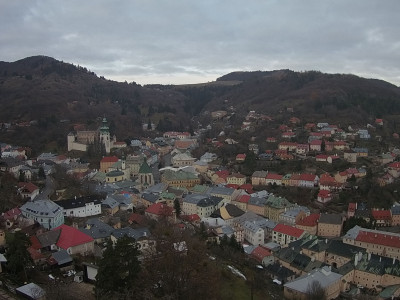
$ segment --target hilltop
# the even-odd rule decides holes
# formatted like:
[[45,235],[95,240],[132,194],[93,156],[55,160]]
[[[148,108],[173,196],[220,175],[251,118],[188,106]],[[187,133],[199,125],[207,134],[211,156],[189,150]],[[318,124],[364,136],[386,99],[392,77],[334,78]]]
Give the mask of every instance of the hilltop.
[[142,124],[154,123],[159,130],[189,130],[191,117],[202,115],[205,111],[224,110],[234,107],[238,114],[246,114],[250,109],[279,118],[289,107],[300,119],[309,121],[324,120],[344,124],[364,123],[370,119],[378,117],[390,118],[400,113],[400,88],[385,81],[341,74],[325,74],[317,71],[297,72],[286,70],[246,72],[235,72],[225,75],[210,83],[183,85],[139,85],[134,82],[117,82],[100,77],[84,67],[75,65],[44,56],[33,56],[14,62],[0,62],[0,123],[28,123],[37,125],[35,129],[30,128],[18,129],[18,135],[2,132],[0,136],[0,140],[8,141],[12,138],[31,143],[36,147],[57,143],[61,147],[65,147],[65,135],[75,123],[83,123],[94,128],[99,125],[99,117],[106,116],[111,122],[111,129],[121,140],[142,134]]

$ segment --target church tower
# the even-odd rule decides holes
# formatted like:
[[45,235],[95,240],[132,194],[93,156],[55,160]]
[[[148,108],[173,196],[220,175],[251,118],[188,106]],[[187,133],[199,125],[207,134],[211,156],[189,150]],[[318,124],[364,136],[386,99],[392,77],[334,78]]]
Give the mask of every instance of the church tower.
[[144,189],[148,187],[154,185],[154,179],[153,174],[151,169],[147,163],[146,159],[141,166],[139,170],[139,174],[138,175],[140,184],[143,190]]
[[106,118],[104,116],[102,123],[102,125],[99,130],[100,132],[100,140],[101,144],[104,144],[105,148],[107,154],[109,154],[111,149],[111,144],[109,128],[107,122]]

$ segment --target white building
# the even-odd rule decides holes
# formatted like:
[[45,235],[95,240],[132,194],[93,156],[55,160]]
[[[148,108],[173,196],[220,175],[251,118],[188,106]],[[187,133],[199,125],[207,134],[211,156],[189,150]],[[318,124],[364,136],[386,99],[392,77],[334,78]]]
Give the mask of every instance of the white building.
[[61,206],[64,210],[64,217],[87,217],[101,214],[101,200],[96,197],[90,196],[82,197],[63,200],[57,201],[57,204]]

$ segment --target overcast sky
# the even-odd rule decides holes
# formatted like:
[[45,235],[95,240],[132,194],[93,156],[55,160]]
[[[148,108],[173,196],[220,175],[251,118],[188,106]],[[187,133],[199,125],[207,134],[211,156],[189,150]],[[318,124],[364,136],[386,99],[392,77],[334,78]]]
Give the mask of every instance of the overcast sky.
[[352,0],[317,0],[291,1],[249,0],[245,1],[225,0],[133,0],[127,1],[107,0],[0,0],[0,61],[13,61],[35,55],[44,55],[85,67],[106,78],[121,81],[134,81],[140,84],[155,83],[191,83],[212,81],[222,75],[234,71],[289,69],[298,71],[315,70],[330,73],[350,73],[369,78],[380,78],[400,86],[400,0]]

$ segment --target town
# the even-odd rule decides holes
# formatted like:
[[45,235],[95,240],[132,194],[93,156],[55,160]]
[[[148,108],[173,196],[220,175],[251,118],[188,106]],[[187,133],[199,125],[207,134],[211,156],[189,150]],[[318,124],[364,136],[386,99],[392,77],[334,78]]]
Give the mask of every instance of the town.
[[[3,290],[33,299],[53,299],[67,293],[70,299],[112,297],[106,291],[118,285],[111,278],[119,273],[104,273],[104,266],[117,266],[121,261],[106,260],[128,237],[136,250],[138,260],[150,277],[143,277],[142,287],[114,289],[131,297],[156,298],[168,295],[176,299],[212,298],[255,299],[364,299],[393,299],[400,296],[400,200],[397,189],[400,172],[398,132],[388,132],[385,119],[376,118],[356,127],[328,123],[324,120],[302,120],[291,107],[285,108],[280,119],[255,111],[247,111],[237,128],[238,111],[226,101],[226,110],[207,112],[203,120],[193,120],[195,130],[159,132],[151,121],[142,125],[145,136],[118,142],[118,132],[111,133],[107,117],[99,118],[98,129],[87,129],[85,124],[73,124],[73,131],[65,133],[67,148],[64,153],[44,152],[33,158],[29,146],[1,143],[1,190],[0,270]],[[167,258],[194,270],[190,276],[171,279],[164,273],[176,267],[164,262]],[[241,297],[233,294],[215,295],[217,281],[235,282],[230,287],[232,293],[243,293]],[[191,276],[202,283],[197,286],[189,281]],[[3,124],[4,130],[12,130],[13,124]],[[222,278],[211,277],[223,269]],[[144,286],[151,286],[143,297]]]

